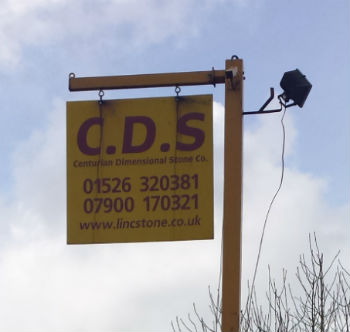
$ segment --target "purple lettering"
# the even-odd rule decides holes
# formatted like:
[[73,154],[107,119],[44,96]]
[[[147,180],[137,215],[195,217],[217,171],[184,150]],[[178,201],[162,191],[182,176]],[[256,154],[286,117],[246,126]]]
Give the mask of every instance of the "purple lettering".
[[[155,124],[151,118],[144,116],[129,116],[125,118],[125,124],[124,137],[122,153],[138,153],[143,152],[147,150],[151,147],[154,142],[156,133],[156,129]],[[143,143],[139,145],[133,145],[132,141],[134,132],[134,124],[137,123],[144,125],[146,129],[146,136]]]
[[188,126],[187,121],[193,120],[197,120],[204,121],[205,115],[202,113],[189,113],[178,119],[178,133],[183,135],[190,136],[194,137],[194,142],[191,144],[180,142],[176,142],[176,149],[183,151],[190,151],[198,149],[203,143],[205,138],[205,134],[204,131],[198,128]]
[[100,147],[93,147],[89,146],[87,142],[87,138],[88,132],[91,127],[95,125],[98,125],[102,127],[103,123],[103,119],[99,117],[93,117],[95,118],[90,118],[85,121],[81,126],[79,129],[77,137],[78,146],[81,152],[87,155],[99,155],[100,153]]

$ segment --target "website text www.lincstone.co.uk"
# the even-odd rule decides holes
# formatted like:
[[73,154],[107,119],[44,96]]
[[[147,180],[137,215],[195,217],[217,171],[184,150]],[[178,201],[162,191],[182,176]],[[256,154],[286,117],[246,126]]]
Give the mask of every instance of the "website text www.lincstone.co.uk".
[[196,226],[200,226],[201,218],[197,215],[193,216],[195,217],[166,219],[167,218],[159,219],[145,219],[127,220],[122,218],[118,218],[114,221],[98,221],[80,222],[80,230],[118,230],[127,229],[150,228],[178,227]]

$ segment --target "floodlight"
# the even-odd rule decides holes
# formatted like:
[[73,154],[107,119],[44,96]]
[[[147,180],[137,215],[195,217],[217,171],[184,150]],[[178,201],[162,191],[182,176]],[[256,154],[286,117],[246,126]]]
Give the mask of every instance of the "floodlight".
[[304,104],[312,86],[306,78],[306,76],[301,73],[298,69],[296,69],[292,71],[285,72],[280,83],[281,88],[284,90],[282,97],[286,103],[290,100],[294,101],[293,104],[287,106],[297,105],[301,108]]
[[[243,112],[244,115],[251,114],[256,114],[269,113],[280,112],[283,107],[286,108],[297,105],[301,108],[304,104],[312,87],[310,83],[302,73],[297,69],[291,71],[285,72],[281,80],[280,85],[284,92],[277,96],[280,104],[280,109],[266,110],[265,109],[270,103],[274,98],[274,88],[270,88],[270,96],[267,100],[258,111],[248,112]],[[289,101],[293,101],[290,104]]]

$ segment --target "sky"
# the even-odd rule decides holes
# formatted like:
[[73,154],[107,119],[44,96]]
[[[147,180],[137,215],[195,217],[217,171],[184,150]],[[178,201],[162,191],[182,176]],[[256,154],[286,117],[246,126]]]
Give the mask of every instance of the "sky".
[[[286,131],[285,174],[283,186],[268,219],[256,286],[262,293],[267,286],[268,264],[278,280],[282,275],[282,268],[286,268],[292,284],[299,255],[308,249],[308,233],[315,233],[328,261],[341,249],[340,259],[349,269],[349,165],[350,119],[349,2],[345,0],[326,1],[248,0],[98,0],[0,0],[0,83],[1,99],[0,148],[1,153],[0,220],[0,331],[160,331],[171,330],[170,322],[178,316],[185,318],[195,302],[200,313],[210,322],[208,286],[214,290],[218,287],[222,219],[224,86],[182,87],[181,95],[214,93],[214,116],[215,240],[68,246],[66,240],[66,100],[98,100],[97,92],[68,92],[68,75],[72,72],[79,77],[220,69],[224,69],[225,61],[235,54],[244,60],[244,111],[255,111],[268,99],[270,86],[280,92],[279,82],[284,72],[299,68],[313,86],[304,108],[288,108],[285,120]],[[266,115],[252,115],[244,117],[243,173],[242,300],[245,296],[247,280],[251,280],[266,211],[280,181],[282,140],[281,113]],[[105,98],[110,99],[175,95],[173,87],[159,89],[106,91]]]

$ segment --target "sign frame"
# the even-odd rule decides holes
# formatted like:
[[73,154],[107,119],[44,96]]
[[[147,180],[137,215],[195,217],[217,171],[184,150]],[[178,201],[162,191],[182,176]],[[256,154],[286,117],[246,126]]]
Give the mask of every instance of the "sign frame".
[[171,86],[208,85],[225,84],[225,151],[224,174],[224,202],[223,235],[222,308],[222,331],[239,332],[240,310],[241,276],[241,230],[242,180],[242,129],[243,107],[243,60],[235,56],[225,62],[225,70],[214,70],[198,72],[172,73],[98,77],[77,78],[73,72],[69,76],[69,91],[86,91],[97,90],[142,88]]

